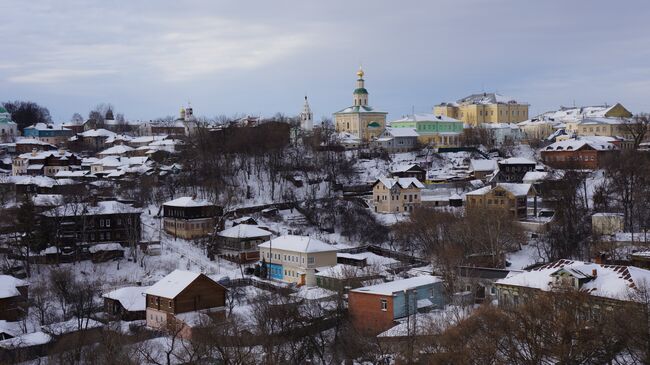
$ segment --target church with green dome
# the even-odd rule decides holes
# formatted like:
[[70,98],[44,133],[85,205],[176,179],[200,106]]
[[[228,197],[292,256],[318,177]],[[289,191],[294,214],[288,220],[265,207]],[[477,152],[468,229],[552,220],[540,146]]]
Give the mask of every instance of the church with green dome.
[[386,122],[386,112],[376,110],[368,105],[368,92],[364,84],[365,82],[363,78],[364,74],[363,70],[359,69],[357,73],[358,77],[355,90],[353,92],[353,105],[334,113],[336,132],[346,132],[358,136],[362,141],[367,141],[380,135],[385,128]]
[[12,121],[11,115],[5,108],[0,105],[0,142],[9,142],[14,141],[16,136],[18,136],[18,131],[16,123]]

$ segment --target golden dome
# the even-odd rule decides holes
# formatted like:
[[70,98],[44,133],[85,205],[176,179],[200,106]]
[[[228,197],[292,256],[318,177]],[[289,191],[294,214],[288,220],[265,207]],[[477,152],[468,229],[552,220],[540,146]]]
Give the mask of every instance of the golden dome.
[[358,71],[357,70],[357,75],[359,78],[363,78],[364,74],[364,72],[360,67]]

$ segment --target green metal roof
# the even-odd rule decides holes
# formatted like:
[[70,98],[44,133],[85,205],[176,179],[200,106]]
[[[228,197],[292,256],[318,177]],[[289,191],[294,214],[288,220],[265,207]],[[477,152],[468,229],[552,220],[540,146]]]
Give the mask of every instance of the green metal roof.
[[374,121],[368,124],[368,127],[371,127],[376,128],[381,127],[381,124],[378,123]]
[[368,91],[364,88],[358,88],[354,90],[353,94],[368,94]]
[[0,113],[8,113],[8,112],[5,108],[0,105]]

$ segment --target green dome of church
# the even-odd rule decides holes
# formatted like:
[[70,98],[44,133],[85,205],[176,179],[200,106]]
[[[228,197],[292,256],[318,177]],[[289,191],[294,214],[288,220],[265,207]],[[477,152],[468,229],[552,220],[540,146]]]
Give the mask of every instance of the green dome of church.
[[365,94],[367,95],[368,93],[366,89],[364,88],[358,88],[354,90],[353,94]]

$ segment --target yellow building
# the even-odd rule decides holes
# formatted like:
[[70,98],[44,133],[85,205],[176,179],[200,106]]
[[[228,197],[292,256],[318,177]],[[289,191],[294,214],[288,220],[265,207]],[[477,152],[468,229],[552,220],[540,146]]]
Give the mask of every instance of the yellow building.
[[378,111],[368,105],[368,92],[364,84],[365,82],[363,78],[364,72],[360,69],[357,73],[358,77],[356,87],[353,93],[353,105],[335,113],[334,114],[336,132],[347,132],[356,135],[363,141],[367,141],[380,135],[384,130],[386,123],[386,112]]
[[490,210],[499,211],[510,214],[514,219],[525,219],[527,216],[527,198],[536,194],[534,189],[531,184],[507,183],[498,183],[495,187],[487,186],[468,193],[466,195],[466,212],[482,210]]
[[420,181],[415,178],[410,177],[408,178],[381,178],[377,180],[373,186],[373,200],[375,212],[382,213],[392,213],[409,212],[413,211],[415,206],[420,205],[421,201],[421,189],[425,187]]
[[295,283],[299,285],[303,285],[312,286],[316,285],[315,273],[319,271],[333,266],[337,264],[337,249],[333,246],[316,239],[307,236],[285,235],[270,240],[259,245],[260,257],[267,265],[270,278],[290,283]]
[[455,103],[442,103],[434,107],[434,114],[447,116],[453,118],[458,119],[473,126],[477,126],[483,123],[515,123],[524,121],[528,119],[528,113],[529,105],[501,95],[496,93],[482,93],[478,94],[474,94],[459,100]]

